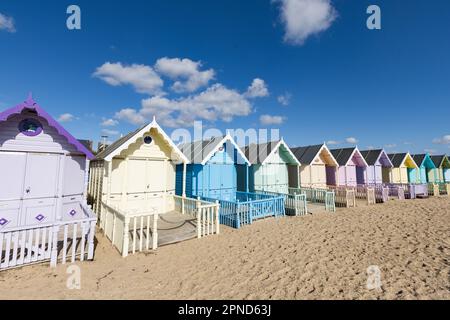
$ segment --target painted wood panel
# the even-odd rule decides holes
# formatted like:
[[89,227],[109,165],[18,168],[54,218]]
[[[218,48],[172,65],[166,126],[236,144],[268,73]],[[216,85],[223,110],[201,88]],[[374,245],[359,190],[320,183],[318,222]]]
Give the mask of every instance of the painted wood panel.
[[[54,128],[49,126],[46,120],[36,115],[29,113],[25,114],[21,114],[13,116],[5,122],[0,122],[0,150],[10,150],[36,152],[54,152],[58,153],[63,152],[78,153],[75,147],[68,143],[66,138],[60,135]],[[35,119],[41,123],[43,128],[43,132],[36,136],[27,136],[19,132],[19,123],[25,119]]]

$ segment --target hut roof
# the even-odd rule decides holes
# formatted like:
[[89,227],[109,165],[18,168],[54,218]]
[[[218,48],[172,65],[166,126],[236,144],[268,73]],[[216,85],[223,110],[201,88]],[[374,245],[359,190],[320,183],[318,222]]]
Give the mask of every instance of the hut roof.
[[330,158],[332,163],[336,166],[339,164],[337,162],[333,155],[325,144],[320,144],[322,145],[313,145],[294,148],[291,149],[292,151],[302,165],[303,164],[310,165],[323,150],[327,150],[326,151]]
[[190,162],[190,163],[199,164],[205,165],[216,152],[221,148],[224,143],[228,141],[233,144],[238,153],[244,161],[249,165],[251,164],[245,155],[239,147],[231,136],[232,135],[226,134],[228,135],[213,137],[208,140],[188,142],[188,143],[181,144],[178,146]]
[[392,163],[394,167],[399,167],[409,159],[413,165],[413,167],[417,168],[418,167],[416,163],[412,157],[409,153],[397,153],[393,154],[388,154],[388,156]]
[[113,157],[117,155],[121,152],[126,149],[139,138],[143,136],[147,132],[154,128],[162,136],[165,141],[172,149],[181,161],[185,163],[189,163],[189,161],[186,157],[173,142],[170,138],[162,129],[158,124],[154,118],[152,122],[130,133],[119,139],[107,147],[97,155],[96,159],[108,161],[111,161]]
[[447,158],[446,155],[439,155],[435,156],[432,156],[430,157],[437,168],[441,167],[446,159]]
[[429,154],[427,153],[428,154],[423,154],[411,155],[418,166],[423,166],[427,168],[432,168],[434,169],[436,167]]
[[20,114],[25,110],[29,110],[35,112],[39,116],[43,118],[47,121],[49,126],[53,127],[58,133],[66,138],[68,142],[72,145],[81,153],[85,154],[88,159],[93,159],[94,157],[91,151],[87,148],[67,131],[52,117],[43,109],[42,109],[32,97],[31,92],[26,101],[14,107],[8,109],[0,113],[0,122],[7,121],[10,117],[15,115]]
[[360,161],[363,165],[364,166],[368,166],[368,165],[364,158],[359,151],[357,147],[350,147],[352,148],[348,148],[334,149],[330,151],[340,166],[344,166],[348,164],[348,162],[352,159],[355,154],[357,156],[356,157],[362,161]]
[[368,165],[372,166],[379,161],[385,166],[388,167],[392,167],[393,165],[391,161],[384,150],[382,149],[376,149],[372,150],[367,150],[361,151],[361,155],[363,156],[366,161]]
[[278,150],[283,150],[289,159],[289,164],[301,165],[297,159],[285,142],[282,138],[281,140],[268,142],[259,144],[250,144],[244,148],[244,153],[249,160],[251,164],[264,164],[271,155]]

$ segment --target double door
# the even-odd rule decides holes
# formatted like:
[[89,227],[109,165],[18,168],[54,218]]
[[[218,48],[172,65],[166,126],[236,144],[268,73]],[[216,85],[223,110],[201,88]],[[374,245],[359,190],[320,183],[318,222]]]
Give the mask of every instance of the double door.
[[13,152],[0,152],[0,229],[12,228],[19,226],[32,225],[50,223],[54,221],[56,216],[56,202],[58,195],[60,164],[61,155],[57,154],[41,153]]

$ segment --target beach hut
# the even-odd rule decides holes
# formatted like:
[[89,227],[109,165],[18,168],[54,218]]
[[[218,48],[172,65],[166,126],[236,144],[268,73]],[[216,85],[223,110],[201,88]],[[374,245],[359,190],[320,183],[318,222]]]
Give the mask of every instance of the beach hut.
[[355,186],[367,183],[367,169],[368,165],[364,158],[356,146],[350,148],[334,149],[330,151],[337,162],[339,166],[337,172],[337,180],[333,181],[333,177],[330,173],[330,180],[328,183],[329,185],[346,186]]
[[[184,197],[185,191],[185,179],[186,165],[190,162],[158,124],[154,118],[153,121],[121,138],[101,151],[91,163],[89,193],[94,209],[100,215],[100,227],[124,257],[130,252],[148,250],[151,242],[151,248],[155,250],[158,245],[186,239],[178,237],[184,233],[188,239],[194,236],[196,227],[199,235],[204,233],[199,229],[203,224],[200,215],[200,206],[208,206],[210,203],[197,203]],[[175,196],[176,168],[177,164],[181,166],[182,174],[180,182],[182,191],[179,197]],[[208,212],[208,230],[216,226],[214,212]],[[178,228],[174,225],[187,227],[196,224],[190,229]],[[158,233],[158,223],[162,224],[159,228],[167,231]],[[162,216],[166,217],[159,223],[158,219]],[[173,226],[167,221],[174,221]],[[166,228],[161,227],[166,224]]]
[[[273,196],[260,193],[249,193],[249,170],[250,162],[231,136],[227,134],[226,136],[216,137],[203,141],[196,141],[179,145],[179,147],[189,160],[186,173],[186,193],[188,197],[200,198],[207,201],[220,201],[220,219],[221,223],[238,228],[243,224],[250,224],[255,219],[270,216],[284,215],[284,206],[283,197]],[[237,180],[238,182],[238,165],[243,165],[247,182],[245,186],[246,192],[238,191]],[[181,168],[180,164],[177,168],[177,195],[182,192],[181,183]]]
[[[27,100],[16,106],[0,113],[0,192],[0,270],[12,267],[50,260],[52,267],[61,259],[64,263],[68,257],[73,262],[78,256],[80,260],[93,259],[93,247],[96,217],[87,205],[86,198],[87,170],[89,161],[93,156],[91,152],[68,132],[43,109],[35,101],[30,94]],[[79,246],[75,245],[79,240]]]
[[[338,165],[336,160],[326,145],[322,144],[323,145],[315,145],[293,148],[291,149],[294,155],[295,155],[301,166],[297,168],[290,166],[290,186],[295,187],[326,188],[328,183],[334,184],[336,180],[336,172]],[[294,170],[299,170],[298,176]]]
[[418,166],[412,157],[409,153],[398,153],[394,154],[387,154],[393,165],[393,167],[391,170],[390,179],[391,183],[398,184],[418,183],[419,181],[418,170]]
[[434,164],[437,169],[437,176],[436,174],[437,179],[436,182],[443,183],[450,183],[450,162],[449,158],[445,155],[441,155],[437,156],[431,156],[431,158]]
[[[296,170],[293,172],[297,177],[300,164],[286,143],[282,140],[258,144],[251,144],[244,148],[244,153],[252,165],[249,169],[248,182],[250,192],[260,191],[264,191],[288,194],[289,184],[289,166],[293,166]],[[244,191],[247,184],[246,180],[247,176],[244,172],[239,172],[238,177],[239,191]],[[243,165],[238,168],[243,168]]]
[[438,172],[434,163],[431,158],[429,154],[428,153],[426,154],[420,154],[412,155],[413,158],[419,168],[419,182],[422,183],[434,183],[438,181]]
[[393,165],[386,152],[382,149],[378,149],[376,150],[369,150],[361,151],[361,153],[368,165],[367,172],[367,184],[373,185],[377,185],[385,183],[390,183],[390,171]]

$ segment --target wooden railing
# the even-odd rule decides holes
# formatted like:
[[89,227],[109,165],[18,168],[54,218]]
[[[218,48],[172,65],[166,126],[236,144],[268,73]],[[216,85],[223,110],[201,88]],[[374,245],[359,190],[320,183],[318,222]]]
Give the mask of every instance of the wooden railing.
[[277,197],[282,196],[284,199],[285,213],[289,215],[293,215],[300,216],[306,215],[308,213],[307,208],[307,204],[306,195],[298,193],[294,194],[287,194],[268,191],[261,190],[257,190],[257,192]]
[[202,196],[201,199],[212,202],[218,201],[220,205],[219,214],[220,223],[235,228],[239,228],[243,225],[252,224],[254,219],[258,219],[273,216],[277,217],[280,216],[285,215],[284,200],[283,196],[272,196],[267,194],[239,192],[236,195],[236,201],[211,198]]
[[315,203],[324,204],[326,212],[327,211],[335,212],[336,208],[336,200],[334,191],[326,189],[315,188],[307,187],[301,187],[297,188],[289,188],[288,191],[290,195],[297,194],[304,194],[308,202]]
[[216,234],[220,234],[220,228],[219,211],[220,205],[218,200],[209,202],[207,201],[202,201],[200,197],[196,199],[178,196],[174,195],[175,205],[176,210],[181,213],[190,215],[197,219],[197,239],[209,235]]
[[334,191],[335,195],[335,203],[336,207],[347,207],[347,208],[356,206],[356,192],[354,188],[347,187],[341,186],[327,186],[330,190]]
[[[150,210],[146,212],[132,213],[126,212],[102,202],[102,220],[101,227],[112,243],[124,257],[131,253],[158,249],[158,220],[163,214]],[[175,203],[175,210],[183,214],[189,215],[195,218],[197,231],[197,238],[219,233],[219,204],[178,196],[172,196]]]
[[49,224],[26,227],[17,227],[0,232],[0,270],[43,262],[50,261],[50,266],[55,267],[59,261],[64,265],[67,261],[74,262],[78,259],[79,261],[92,260],[94,255],[94,241],[95,227],[97,218],[85,204],[81,204],[86,218],[72,221],[60,221]]

